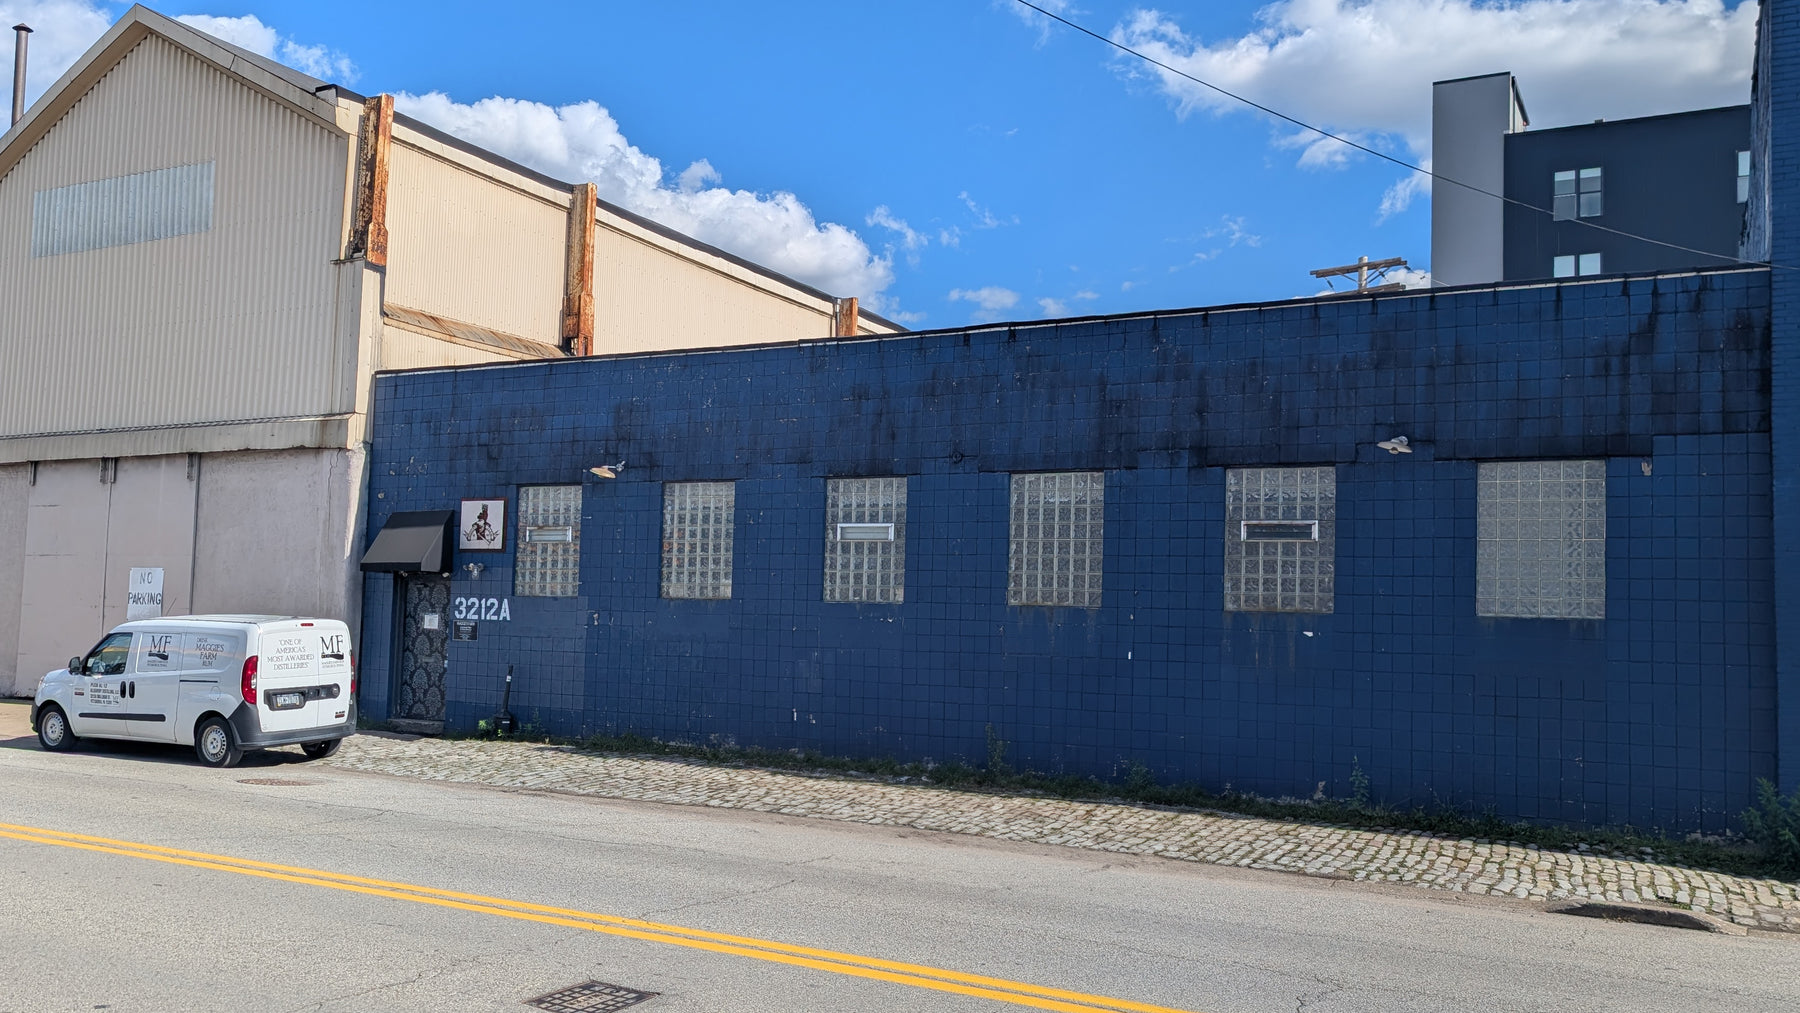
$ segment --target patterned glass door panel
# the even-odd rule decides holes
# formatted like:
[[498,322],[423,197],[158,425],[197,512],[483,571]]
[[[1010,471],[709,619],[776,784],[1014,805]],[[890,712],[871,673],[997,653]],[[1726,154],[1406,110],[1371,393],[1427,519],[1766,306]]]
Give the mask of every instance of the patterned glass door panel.
[[408,720],[442,722],[445,711],[445,678],[449,621],[450,585],[448,580],[433,576],[412,576],[405,579],[403,631],[399,676],[394,717]]

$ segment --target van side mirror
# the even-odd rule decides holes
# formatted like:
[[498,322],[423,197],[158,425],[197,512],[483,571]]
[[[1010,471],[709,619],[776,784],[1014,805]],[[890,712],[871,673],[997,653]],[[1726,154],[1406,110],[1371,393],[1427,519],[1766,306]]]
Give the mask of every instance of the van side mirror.
[[78,656],[70,658],[68,665],[68,671],[72,674],[78,675],[85,674],[83,664],[83,659]]

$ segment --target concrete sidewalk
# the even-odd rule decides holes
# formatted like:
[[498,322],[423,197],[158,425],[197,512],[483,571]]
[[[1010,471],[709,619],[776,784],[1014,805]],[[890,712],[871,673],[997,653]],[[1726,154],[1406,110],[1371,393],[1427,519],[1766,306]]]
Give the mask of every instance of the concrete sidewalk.
[[1800,932],[1800,883],[1739,877],[1649,862],[1413,832],[1387,832],[1264,819],[1210,811],[1179,811],[1131,805],[992,795],[909,784],[708,765],[679,759],[587,753],[571,747],[517,742],[454,741],[365,733],[348,740],[330,765],[379,774],[643,801],[749,810],[801,817],[964,834],[1000,839],[1361,880],[1391,881],[1429,888],[1544,902],[1564,899],[1664,906],[1709,914],[1744,927]]
[[[663,803],[758,811],[800,817],[973,835],[991,838],[1350,879],[1397,882],[1427,888],[1544,902],[1568,900],[1657,905],[1701,912],[1750,928],[1800,932],[1800,883],[1740,877],[1644,861],[1405,831],[1388,832],[1273,820],[1207,811],[1179,811],[1131,805],[992,795],[911,784],[710,765],[679,759],[587,753],[570,747],[518,742],[443,740],[368,732],[351,738],[325,766],[392,776]],[[30,736],[25,705],[0,704],[0,742]]]

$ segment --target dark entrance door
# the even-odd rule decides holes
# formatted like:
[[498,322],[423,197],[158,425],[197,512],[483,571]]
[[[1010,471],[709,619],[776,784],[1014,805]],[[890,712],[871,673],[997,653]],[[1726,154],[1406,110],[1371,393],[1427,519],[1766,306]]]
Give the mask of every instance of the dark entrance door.
[[426,574],[409,574],[401,579],[401,636],[396,667],[397,681],[390,724],[398,730],[423,734],[439,734],[443,730],[450,596],[450,582],[447,578]]

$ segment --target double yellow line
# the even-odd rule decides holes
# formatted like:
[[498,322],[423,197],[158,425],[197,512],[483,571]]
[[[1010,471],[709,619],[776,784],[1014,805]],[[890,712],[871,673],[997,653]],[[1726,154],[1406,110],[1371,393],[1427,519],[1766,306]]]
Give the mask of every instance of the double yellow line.
[[596,932],[992,1000],[1020,1006],[1071,1013],[1188,1013],[1173,1008],[1047,987],[943,969],[615,916],[252,860],[0,822],[0,837],[295,883]]

